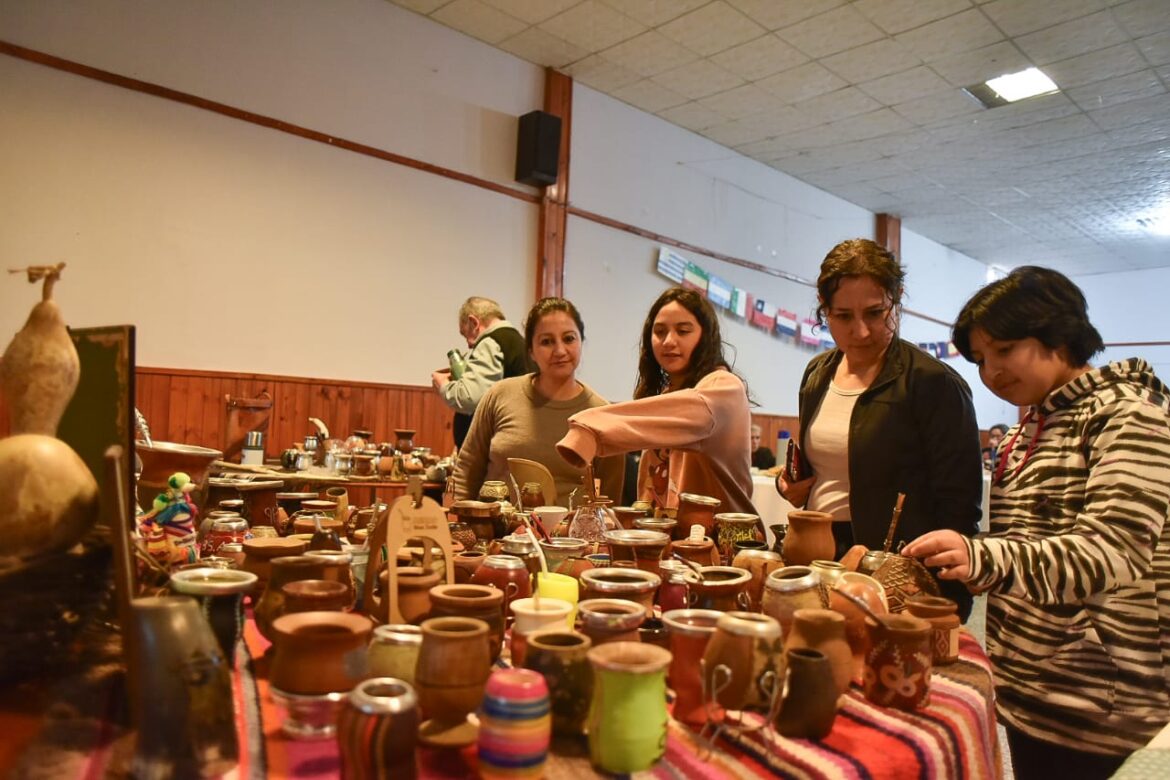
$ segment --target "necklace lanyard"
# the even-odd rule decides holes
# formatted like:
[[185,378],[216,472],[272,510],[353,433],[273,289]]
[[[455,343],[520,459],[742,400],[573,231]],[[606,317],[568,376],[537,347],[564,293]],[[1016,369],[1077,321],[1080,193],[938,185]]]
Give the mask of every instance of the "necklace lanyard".
[[[994,476],[993,484],[1001,484],[1004,478],[1004,473],[1013,448],[1017,440],[1034,416],[1033,410],[1030,410],[1013,436],[1008,441],[1002,451],[997,453],[998,462]],[[1008,478],[1014,478],[1029,460],[1039,442],[1045,422],[1045,416],[1041,413],[1037,418],[1037,425],[1035,434],[1030,441],[1019,464],[1008,474]]]

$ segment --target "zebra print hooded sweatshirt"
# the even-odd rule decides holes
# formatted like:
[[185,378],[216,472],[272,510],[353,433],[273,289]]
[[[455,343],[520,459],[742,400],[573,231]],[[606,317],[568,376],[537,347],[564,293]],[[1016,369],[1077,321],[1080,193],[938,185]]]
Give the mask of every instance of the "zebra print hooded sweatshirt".
[[990,534],[967,540],[972,570],[967,584],[975,591],[988,591],[987,646],[995,668],[999,717],[1005,722],[1038,739],[1100,754],[1124,754],[1143,746],[1170,720],[1170,446],[1170,391],[1144,360],[1133,358],[1088,372],[1056,390],[1003,440],[999,456],[1007,460],[1000,483],[992,486]]

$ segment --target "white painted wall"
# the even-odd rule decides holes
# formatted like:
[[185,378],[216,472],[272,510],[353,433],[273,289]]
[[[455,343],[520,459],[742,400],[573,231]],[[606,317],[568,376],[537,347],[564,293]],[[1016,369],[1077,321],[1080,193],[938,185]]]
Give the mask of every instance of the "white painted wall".
[[[1075,277],[1073,281],[1084,291],[1089,307],[1089,317],[1106,342],[1132,342],[1170,341],[1170,309],[1166,304],[1167,292],[1170,288],[1170,268]],[[1109,348],[1093,359],[1094,365],[1135,356],[1145,358],[1164,381],[1170,382],[1170,346],[1127,346]]]
[[[536,206],[487,191],[6,57],[0,57],[0,189],[0,263],[5,267],[64,260],[70,263],[57,295],[72,325],[132,322],[139,326],[139,360],[146,365],[264,372],[421,384],[457,339],[453,311],[473,292],[497,297],[517,325],[533,297]],[[285,0],[279,4],[208,0],[88,0],[0,0],[0,37],[8,41],[530,191],[511,182],[516,117],[541,105],[542,70],[380,0]],[[575,206],[812,280],[825,252],[840,239],[873,233],[872,214],[676,127],[579,85],[575,90],[571,199]],[[578,218],[569,218],[565,291],[582,309],[588,330],[583,378],[611,398],[627,398],[632,390],[637,339],[644,312],[666,282],[654,273],[655,243]],[[799,374],[811,354],[726,318],[725,337],[763,412],[794,413]],[[983,266],[904,230],[910,308],[947,320],[982,281]],[[691,259],[769,301],[808,315],[816,301],[812,288],[697,255]],[[19,329],[36,293],[14,279],[0,282],[0,335]],[[902,329],[911,340],[943,340],[947,329],[907,316]],[[983,426],[1003,414],[980,403]]]

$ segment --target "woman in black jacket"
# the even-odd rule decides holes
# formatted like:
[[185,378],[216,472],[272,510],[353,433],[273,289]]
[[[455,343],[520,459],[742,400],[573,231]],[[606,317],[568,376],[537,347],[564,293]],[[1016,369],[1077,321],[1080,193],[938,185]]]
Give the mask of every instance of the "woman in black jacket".
[[[838,557],[854,543],[881,550],[899,492],[906,495],[893,548],[932,529],[949,528],[968,536],[976,533],[981,516],[982,466],[979,433],[969,387],[953,369],[897,336],[905,272],[891,253],[866,238],[839,243],[824,259],[818,279],[818,322],[827,325],[837,347],[810,360],[802,379],[799,402],[801,452],[812,474],[792,483],[780,475],[777,488],[792,504],[833,514]],[[963,620],[970,612],[972,596],[961,584],[941,581],[942,594],[958,602]]]

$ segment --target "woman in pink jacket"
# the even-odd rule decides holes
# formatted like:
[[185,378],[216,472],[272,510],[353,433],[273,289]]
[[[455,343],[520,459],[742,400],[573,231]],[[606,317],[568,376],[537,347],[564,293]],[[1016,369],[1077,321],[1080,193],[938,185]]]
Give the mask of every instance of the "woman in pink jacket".
[[635,400],[582,411],[569,419],[569,431],[557,445],[558,452],[570,463],[579,466],[597,457],[644,449],[639,466],[638,497],[662,508],[677,507],[679,493],[694,493],[718,498],[722,502],[718,511],[757,513],[750,501],[752,486],[750,471],[750,412],[746,385],[730,368],[724,357],[717,315],[707,299],[693,291],[676,287],[667,290],[653,303],[643,326]]

